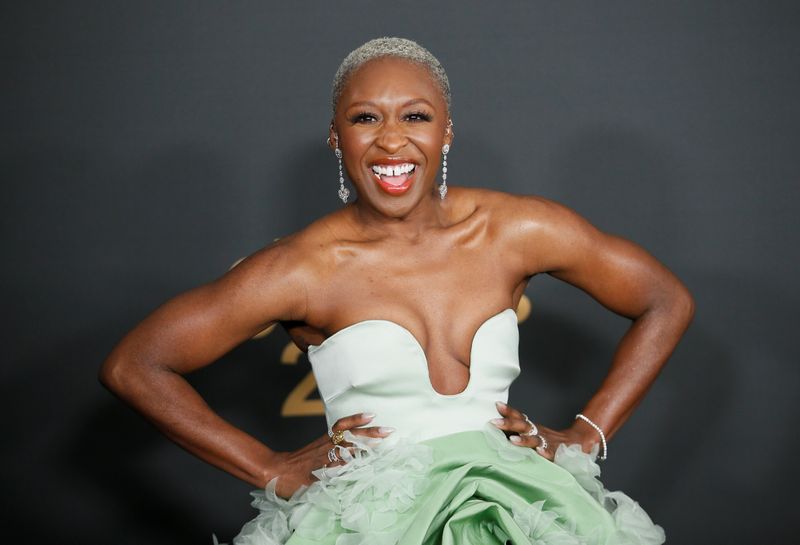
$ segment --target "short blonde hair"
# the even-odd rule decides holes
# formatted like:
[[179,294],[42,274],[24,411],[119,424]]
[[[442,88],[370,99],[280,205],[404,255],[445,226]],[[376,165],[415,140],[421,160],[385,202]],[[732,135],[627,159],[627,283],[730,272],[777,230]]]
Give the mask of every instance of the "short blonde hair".
[[350,76],[360,67],[371,60],[386,57],[395,57],[415,63],[427,69],[435,82],[440,88],[449,111],[451,103],[451,97],[449,81],[445,71],[438,59],[422,46],[409,39],[393,37],[382,37],[368,41],[348,54],[342,62],[333,79],[331,107],[334,113],[342,92]]

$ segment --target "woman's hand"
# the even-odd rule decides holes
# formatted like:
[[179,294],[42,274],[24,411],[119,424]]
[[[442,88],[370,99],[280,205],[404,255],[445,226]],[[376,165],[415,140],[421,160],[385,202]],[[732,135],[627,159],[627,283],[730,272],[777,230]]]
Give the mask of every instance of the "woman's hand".
[[[327,434],[298,450],[289,452],[276,452],[270,464],[274,469],[272,475],[277,476],[276,491],[277,495],[284,498],[288,498],[303,485],[309,486],[317,479],[312,475],[313,471],[325,466],[329,467],[344,464],[341,460],[331,463],[328,457],[328,453],[334,446],[331,437]],[[332,427],[332,432],[340,432],[349,431],[355,435],[373,438],[384,438],[394,431],[390,428],[380,427],[364,427],[376,416],[368,413],[359,413],[339,419]],[[341,447],[352,448],[352,444],[347,442],[340,442]]]
[[[552,461],[559,444],[579,444],[584,452],[590,452],[591,448],[599,441],[599,437],[594,430],[590,428],[596,437],[592,437],[581,424],[581,420],[571,427],[561,431],[548,428],[540,424],[534,424],[521,412],[501,402],[496,402],[497,409],[502,417],[492,420],[492,424],[505,432],[511,442],[516,445],[530,447],[542,456]],[[532,434],[532,430],[539,430]]]

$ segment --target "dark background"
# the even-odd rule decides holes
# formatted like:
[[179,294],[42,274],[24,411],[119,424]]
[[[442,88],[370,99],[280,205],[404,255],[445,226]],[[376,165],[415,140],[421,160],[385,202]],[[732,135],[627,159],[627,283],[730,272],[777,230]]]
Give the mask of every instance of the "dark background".
[[[611,444],[603,483],[631,494],[667,532],[668,543],[793,543],[796,530],[798,428],[798,230],[800,86],[800,11],[793,2],[307,2],[5,2],[0,10],[2,50],[2,269],[2,440],[3,537],[22,535],[25,543],[208,544],[212,532],[228,540],[256,513],[248,504],[250,487],[198,461],[172,444],[97,384],[96,370],[120,337],[166,299],[219,276],[236,260],[338,207],[335,158],[326,146],[330,83],[339,62],[350,50],[376,35],[398,35],[418,40],[442,60],[451,80],[456,138],[449,159],[449,182],[545,196],[570,205],[599,227],[642,244],[684,280],[697,300],[696,320],[644,402]],[[606,311],[581,292],[548,277],[536,278],[527,290],[534,312],[521,326],[522,375],[512,388],[512,402],[551,426],[566,425],[600,382],[627,321]],[[297,448],[323,431],[322,417],[280,417],[282,403],[310,368],[303,356],[294,366],[279,363],[288,336],[279,331],[244,344],[190,379],[217,411],[277,449]]]

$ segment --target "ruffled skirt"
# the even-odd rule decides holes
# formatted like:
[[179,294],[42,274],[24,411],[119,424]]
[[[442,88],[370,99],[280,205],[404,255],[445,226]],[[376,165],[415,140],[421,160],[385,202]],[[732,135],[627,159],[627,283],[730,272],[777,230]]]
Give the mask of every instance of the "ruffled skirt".
[[314,472],[319,480],[297,491],[288,501],[275,495],[276,477],[263,490],[252,492],[259,514],[233,539],[233,545],[426,545],[430,544],[459,545],[473,544],[524,545],[659,545],[665,541],[664,532],[635,501],[621,491],[609,492],[598,479],[601,471],[595,462],[596,452],[584,454],[578,445],[559,446],[553,463],[525,447],[514,446],[500,430],[488,424],[482,431],[462,432],[417,443],[389,438],[370,443],[348,433],[346,438],[359,446],[354,455],[342,449],[347,464]]

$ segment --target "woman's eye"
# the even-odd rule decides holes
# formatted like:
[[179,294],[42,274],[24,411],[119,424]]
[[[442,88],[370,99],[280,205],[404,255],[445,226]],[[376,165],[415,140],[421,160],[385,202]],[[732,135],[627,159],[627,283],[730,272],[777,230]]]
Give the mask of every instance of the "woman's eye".
[[363,112],[353,116],[350,121],[353,123],[370,123],[375,121],[378,119],[372,114],[367,112]]
[[431,121],[432,117],[428,114],[424,112],[411,112],[405,116],[407,120],[415,122],[427,121]]

